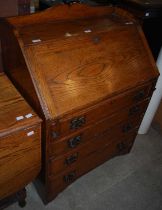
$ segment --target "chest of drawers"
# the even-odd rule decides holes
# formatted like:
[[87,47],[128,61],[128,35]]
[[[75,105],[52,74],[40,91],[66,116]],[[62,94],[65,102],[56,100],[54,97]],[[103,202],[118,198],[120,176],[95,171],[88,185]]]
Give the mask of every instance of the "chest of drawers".
[[142,31],[135,19],[128,13],[123,10],[113,7],[91,7],[80,4],[75,4],[70,7],[66,5],[57,6],[40,13],[29,16],[9,18],[4,22],[4,37],[2,42],[5,71],[28,101],[42,117],[43,121],[42,153],[43,157],[42,166],[42,171],[36,184],[37,188],[45,202],[51,201],[60,192],[76,179],[110,158],[119,155],[128,153],[132,146],[138,130],[139,126],[152,94],[159,74],[149,49]]
[[151,50],[153,54],[155,60],[157,60],[162,44],[161,36],[162,38],[162,32],[160,31],[159,30],[159,26],[162,25],[162,1],[160,0],[151,0],[148,2],[149,1],[137,0],[118,0],[120,1],[116,1],[117,5],[122,8],[127,10],[134,14],[139,20],[140,21],[144,32]]
[[5,198],[17,192],[26,186],[29,182],[33,181],[38,174],[40,170],[41,166],[41,127],[40,125],[41,121],[31,108],[25,101],[17,91],[7,77],[2,73],[0,75],[0,201]]

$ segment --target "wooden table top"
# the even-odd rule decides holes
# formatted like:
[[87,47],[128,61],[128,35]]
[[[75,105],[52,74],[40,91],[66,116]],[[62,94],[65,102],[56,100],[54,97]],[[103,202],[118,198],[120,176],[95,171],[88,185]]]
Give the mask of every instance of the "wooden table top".
[[41,121],[40,120],[32,109],[26,102],[18,92],[16,89],[9,80],[3,73],[0,73],[0,137],[1,137],[10,133],[26,127],[32,125],[36,124]]

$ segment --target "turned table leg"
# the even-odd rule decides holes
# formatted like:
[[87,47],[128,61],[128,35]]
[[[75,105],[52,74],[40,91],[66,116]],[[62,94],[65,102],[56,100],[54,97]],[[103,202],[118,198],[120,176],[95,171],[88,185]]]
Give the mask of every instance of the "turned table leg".
[[17,196],[18,205],[23,208],[26,204],[26,199],[25,201],[26,197],[26,190],[24,187],[24,189],[18,192],[17,192],[16,196]]
[[26,204],[26,199],[25,201],[26,197],[26,190],[25,188],[12,195],[8,197],[3,199],[4,200],[0,200],[0,210],[2,210],[9,206],[10,205],[16,202],[18,202],[18,204],[20,207],[24,207]]

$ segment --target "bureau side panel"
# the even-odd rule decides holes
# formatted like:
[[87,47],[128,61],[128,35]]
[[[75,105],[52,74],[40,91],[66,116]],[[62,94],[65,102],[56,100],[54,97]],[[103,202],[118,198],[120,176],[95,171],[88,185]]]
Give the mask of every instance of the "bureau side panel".
[[37,95],[29,72],[27,67],[18,42],[18,41],[13,32],[13,30],[9,24],[4,20],[2,23],[2,55],[4,70],[14,84],[24,97],[40,116],[43,117],[43,112]]

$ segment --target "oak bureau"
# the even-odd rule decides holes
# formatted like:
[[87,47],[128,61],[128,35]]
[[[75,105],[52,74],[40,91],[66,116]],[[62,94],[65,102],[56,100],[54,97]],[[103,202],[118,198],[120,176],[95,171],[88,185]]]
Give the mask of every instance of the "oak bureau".
[[159,74],[143,33],[141,27],[131,14],[121,9],[112,6],[98,7],[92,7],[82,4],[75,4],[71,5],[61,5],[51,8],[39,13],[27,16],[7,18],[4,22],[2,43],[4,67],[7,74],[22,94],[43,120],[42,136],[42,169],[36,183],[36,187],[45,203],[52,200],[64,189],[76,179],[114,156],[128,153],[133,145],[140,124],[153,92]]

